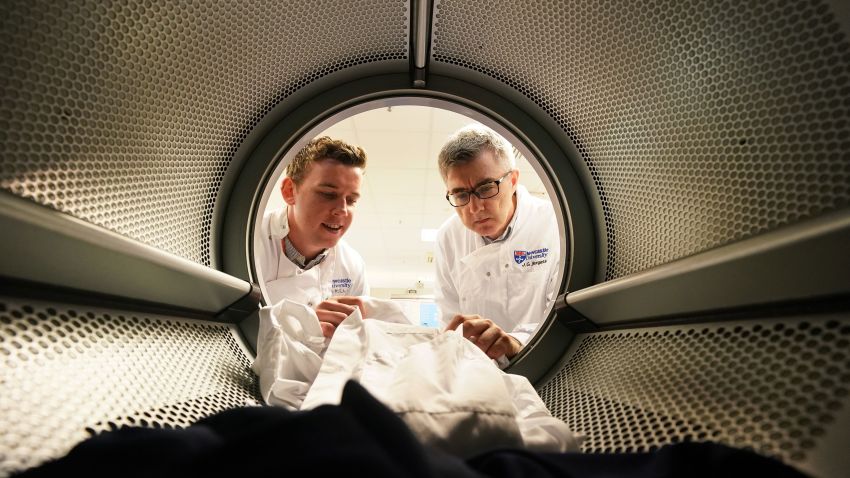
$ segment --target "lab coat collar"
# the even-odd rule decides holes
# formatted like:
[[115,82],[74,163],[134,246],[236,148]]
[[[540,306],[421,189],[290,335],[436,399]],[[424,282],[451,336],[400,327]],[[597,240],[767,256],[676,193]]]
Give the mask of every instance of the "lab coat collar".
[[498,255],[502,248],[503,242],[493,243],[480,247],[466,255],[460,258],[460,262],[465,265],[471,267],[476,267],[480,264],[488,262],[492,256]]
[[281,239],[287,236],[289,231],[288,220],[288,207],[285,203],[284,206],[281,208],[272,212],[269,223],[269,236],[273,239]]

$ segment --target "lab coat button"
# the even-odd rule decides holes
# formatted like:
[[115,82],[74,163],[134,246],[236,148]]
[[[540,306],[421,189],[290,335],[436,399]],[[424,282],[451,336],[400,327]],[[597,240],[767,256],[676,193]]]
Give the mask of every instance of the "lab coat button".
[[486,272],[486,276],[489,277],[491,276],[491,274],[488,270],[488,272]]
[[313,306],[313,302],[308,302],[307,305],[311,307]]

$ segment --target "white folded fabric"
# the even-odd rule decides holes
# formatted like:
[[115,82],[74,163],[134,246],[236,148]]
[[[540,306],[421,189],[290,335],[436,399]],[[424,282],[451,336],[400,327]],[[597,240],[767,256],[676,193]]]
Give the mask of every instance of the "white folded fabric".
[[259,376],[261,392],[267,403],[294,409],[308,409],[325,404],[339,404],[345,382],[355,380],[402,418],[423,443],[463,457],[500,447],[522,447],[536,451],[578,451],[580,438],[571,432],[565,423],[553,417],[526,378],[505,373],[479,349],[455,331],[443,331],[411,324],[397,305],[389,301],[370,298],[365,302],[369,317],[364,321],[358,309],[338,326],[327,346],[314,310],[304,305],[285,301],[261,310],[257,358],[252,367]]

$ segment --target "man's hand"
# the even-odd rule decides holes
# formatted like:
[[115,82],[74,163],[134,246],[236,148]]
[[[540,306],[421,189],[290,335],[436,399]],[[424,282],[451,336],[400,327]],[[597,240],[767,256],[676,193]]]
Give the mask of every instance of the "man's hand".
[[366,318],[367,314],[367,310],[363,301],[360,297],[354,296],[337,296],[329,298],[328,301],[332,301],[351,306],[356,307],[360,309],[362,318]]
[[464,337],[468,339],[482,350],[490,359],[496,359],[503,355],[509,358],[514,357],[520,350],[522,346],[520,342],[508,334],[490,320],[481,317],[477,315],[456,315],[447,326],[445,330],[455,330],[458,326],[462,326],[462,333]]
[[322,302],[316,306],[316,311],[324,337],[330,338],[334,334],[336,327],[352,313],[356,308],[360,308],[363,318],[366,314],[366,309],[362,301],[359,297],[349,296],[337,296]]

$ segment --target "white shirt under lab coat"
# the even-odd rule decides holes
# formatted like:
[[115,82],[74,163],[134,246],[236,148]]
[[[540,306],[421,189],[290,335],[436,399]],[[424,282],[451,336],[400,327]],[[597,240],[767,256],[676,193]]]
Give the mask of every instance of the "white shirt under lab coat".
[[338,326],[332,339],[326,342],[313,308],[286,300],[261,310],[257,357],[252,368],[259,376],[261,393],[266,403],[293,409],[309,409],[325,404],[339,404],[346,380],[355,379],[374,396],[400,416],[423,443],[462,457],[468,457],[487,450],[502,447],[523,447],[531,450],[555,452],[578,451],[581,437],[572,433],[564,422],[552,417],[530,383],[524,377],[504,373],[479,349],[457,332],[412,325],[397,305],[389,301],[366,299],[369,320],[363,320],[358,309]]
[[487,245],[482,237],[465,227],[457,215],[448,219],[439,229],[435,248],[436,276],[435,298],[444,324],[458,314],[470,315],[476,314],[490,320],[524,344],[542,321],[548,308],[555,298],[560,254],[560,240],[555,212],[550,202],[532,196],[523,185],[519,185],[516,192],[517,202],[511,233],[506,240]]
[[365,263],[357,252],[342,240],[329,250],[326,258],[319,264],[307,270],[303,270],[286,257],[282,249],[282,239],[287,236],[289,231],[286,205],[280,209],[269,212],[264,216],[260,232],[256,237],[255,246],[257,265],[268,295],[269,303],[275,303],[287,299],[314,307],[330,297],[346,295],[353,296],[369,295],[370,291],[365,275]]

